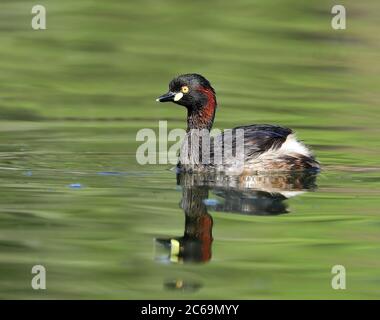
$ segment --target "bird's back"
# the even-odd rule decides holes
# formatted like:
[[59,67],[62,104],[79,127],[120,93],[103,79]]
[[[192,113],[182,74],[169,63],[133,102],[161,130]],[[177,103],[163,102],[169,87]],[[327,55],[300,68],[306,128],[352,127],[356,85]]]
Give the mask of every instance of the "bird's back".
[[[232,171],[237,164],[243,162],[243,171],[283,171],[313,169],[319,169],[319,165],[308,148],[297,140],[292,130],[285,127],[274,125],[260,124],[254,125],[241,126],[231,129],[224,130],[222,133],[211,138],[209,146],[210,152],[210,162],[205,164],[200,160],[198,164],[192,163],[181,166],[187,171],[201,171],[213,169],[220,171]],[[202,146],[198,146],[192,150],[193,158],[196,158],[197,151],[205,151]],[[187,137],[194,136],[194,133],[189,133]],[[222,161],[217,161],[218,157],[222,157]]]

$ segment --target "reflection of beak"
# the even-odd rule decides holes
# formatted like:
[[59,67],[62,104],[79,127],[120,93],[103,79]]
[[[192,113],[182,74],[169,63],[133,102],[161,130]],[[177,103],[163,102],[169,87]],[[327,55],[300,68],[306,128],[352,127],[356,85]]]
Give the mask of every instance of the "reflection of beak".
[[174,102],[178,101],[183,97],[183,93],[180,92],[178,93],[173,92],[169,91],[169,92],[163,95],[156,99],[157,102],[167,102],[174,101]]
[[179,241],[175,239],[171,239],[170,242],[170,261],[176,263],[180,262],[179,257],[180,249],[180,245]]
[[181,249],[181,245],[179,241],[176,239],[155,239],[156,243],[157,243],[161,244],[164,248],[169,249],[169,256],[166,256],[166,259],[171,262],[174,263],[182,263],[182,257],[179,257]]
[[171,250],[170,255],[173,256],[178,256],[180,252],[180,245],[179,241],[175,239],[171,239]]

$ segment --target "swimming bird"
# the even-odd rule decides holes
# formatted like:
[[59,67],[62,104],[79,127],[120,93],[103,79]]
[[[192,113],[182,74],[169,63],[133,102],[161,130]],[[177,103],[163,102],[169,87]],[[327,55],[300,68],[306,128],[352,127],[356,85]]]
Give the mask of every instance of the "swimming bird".
[[[216,93],[208,80],[200,74],[192,73],[178,76],[169,83],[169,91],[155,100],[159,102],[171,102],[183,106],[187,109],[187,135],[181,147],[178,168],[184,172],[203,172],[216,171],[231,172],[237,165],[236,154],[242,156],[244,172],[292,171],[297,170],[320,170],[320,165],[308,147],[298,140],[291,129],[277,125],[261,124],[246,125],[226,130],[220,134],[210,138],[209,143],[204,143],[204,132],[209,133],[212,128],[217,107]],[[216,161],[218,153],[220,147],[222,151],[223,161]],[[240,141],[244,149],[239,149],[239,131],[243,132]],[[210,156],[204,156],[206,148]],[[194,138],[198,138],[200,142],[194,143]],[[232,138],[225,140],[229,133]]]

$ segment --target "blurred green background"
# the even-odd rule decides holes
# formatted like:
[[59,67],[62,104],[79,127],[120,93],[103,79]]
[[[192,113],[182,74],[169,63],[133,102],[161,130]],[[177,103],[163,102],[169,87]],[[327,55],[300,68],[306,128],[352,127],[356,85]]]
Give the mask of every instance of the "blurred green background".
[[[379,225],[380,166],[379,162],[380,42],[378,1],[237,0],[232,2],[195,0],[186,2],[153,0],[130,1],[70,0],[65,1],[51,0],[38,1],[47,8],[47,31],[34,31],[30,26],[34,1],[1,0],[0,10],[0,298],[103,298],[107,299],[160,298],[246,298],[380,298],[380,246]],[[161,236],[180,236],[183,232],[184,214],[178,206],[181,196],[169,165],[139,166],[135,161],[136,133],[141,128],[157,129],[159,120],[169,120],[169,128],[185,128],[185,110],[174,105],[156,103],[155,98],[167,90],[168,83],[175,75],[196,71],[207,77],[216,89],[219,105],[214,126],[222,129],[237,125],[255,123],[276,123],[294,128],[300,138],[310,144],[324,168],[318,180],[319,190],[288,200],[290,214],[278,217],[259,217],[214,213],[214,230],[213,257],[210,263],[201,265],[163,265],[154,261],[152,239]],[[36,291],[31,288],[31,269],[34,264],[44,264],[47,269],[47,291]],[[347,291],[331,290],[331,266],[342,263],[347,269]],[[331,6],[342,3],[347,9],[347,30],[331,29]],[[195,292],[168,291],[163,284],[173,278],[201,284]],[[81,188],[69,188],[71,183],[80,184]]]

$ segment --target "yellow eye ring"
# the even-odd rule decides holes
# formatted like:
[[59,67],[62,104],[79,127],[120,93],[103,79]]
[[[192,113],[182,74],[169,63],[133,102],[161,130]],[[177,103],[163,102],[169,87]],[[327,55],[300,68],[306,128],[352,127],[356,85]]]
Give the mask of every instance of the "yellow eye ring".
[[181,91],[181,92],[186,94],[187,92],[188,94],[189,90],[188,86],[182,86]]

